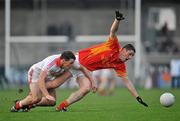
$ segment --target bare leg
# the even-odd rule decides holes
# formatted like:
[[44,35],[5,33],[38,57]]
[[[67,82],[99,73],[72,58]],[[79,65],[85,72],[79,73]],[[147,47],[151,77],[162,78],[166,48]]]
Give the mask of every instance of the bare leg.
[[63,108],[68,106],[80,100],[88,93],[89,93],[90,89],[91,89],[91,85],[89,81],[86,77],[82,76],[80,77],[79,78],[78,76],[77,81],[79,85],[79,90],[78,90],[74,92],[65,100],[55,109],[58,110],[62,110]]
[[[41,101],[36,104],[36,106],[55,106],[56,104],[56,102],[55,101],[51,101],[44,97],[42,97]],[[50,89],[49,91],[48,89],[49,94],[55,98],[56,100],[56,91],[54,89]]]
[[78,101],[84,97],[88,92],[89,94],[90,88],[90,82],[89,81],[86,77],[82,76],[84,77],[79,77],[78,76],[77,81],[79,85],[79,90],[76,91],[71,94],[70,96],[67,100],[68,104],[70,105]]
[[21,102],[21,107],[27,105],[32,104],[33,98],[32,100],[32,95],[30,94],[19,102]]
[[31,93],[30,91],[31,95],[30,93],[27,97],[20,101],[21,105],[24,106],[36,103],[39,101],[40,101],[40,100],[42,96],[42,95],[39,88],[37,83],[33,83],[31,84],[30,85],[30,89]]
[[105,95],[105,87],[107,82],[107,78],[101,76],[99,79],[101,80],[99,80],[100,82],[98,89],[98,93],[102,96]]
[[25,98],[21,100],[16,102],[15,107],[14,105],[11,109],[11,112],[17,112],[21,109],[28,108],[30,105],[35,104],[40,101],[42,97],[42,93],[41,93],[37,83],[31,83],[30,86],[30,94]]
[[109,93],[110,95],[113,94],[115,86],[115,82],[116,84],[115,79],[110,79],[109,82]]

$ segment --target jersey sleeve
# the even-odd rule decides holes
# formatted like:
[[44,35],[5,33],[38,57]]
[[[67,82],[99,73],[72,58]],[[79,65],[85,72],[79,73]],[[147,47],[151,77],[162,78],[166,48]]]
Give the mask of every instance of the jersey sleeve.
[[116,67],[115,70],[117,74],[117,76],[122,77],[127,77],[126,67],[125,63],[121,63],[123,64],[118,65],[117,69]]

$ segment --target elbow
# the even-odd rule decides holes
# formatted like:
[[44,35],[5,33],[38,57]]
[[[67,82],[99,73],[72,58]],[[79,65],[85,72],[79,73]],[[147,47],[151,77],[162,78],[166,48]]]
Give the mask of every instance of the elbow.
[[111,28],[110,31],[111,34],[115,34],[117,32],[118,28]]

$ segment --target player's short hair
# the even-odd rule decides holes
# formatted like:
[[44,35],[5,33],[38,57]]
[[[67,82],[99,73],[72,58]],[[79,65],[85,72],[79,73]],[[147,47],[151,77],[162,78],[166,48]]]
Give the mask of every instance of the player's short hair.
[[60,58],[65,60],[68,61],[71,59],[76,60],[76,58],[73,52],[71,51],[65,51],[61,54]]
[[136,51],[133,45],[131,44],[127,44],[122,48],[125,48],[127,50],[133,50],[135,54],[136,52]]

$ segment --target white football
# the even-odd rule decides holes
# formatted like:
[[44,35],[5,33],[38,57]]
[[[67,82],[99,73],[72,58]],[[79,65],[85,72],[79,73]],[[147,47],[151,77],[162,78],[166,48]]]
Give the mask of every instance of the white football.
[[164,107],[169,107],[173,105],[175,101],[175,97],[172,93],[166,92],[167,93],[163,93],[160,97],[160,101],[161,105],[166,106]]

